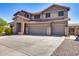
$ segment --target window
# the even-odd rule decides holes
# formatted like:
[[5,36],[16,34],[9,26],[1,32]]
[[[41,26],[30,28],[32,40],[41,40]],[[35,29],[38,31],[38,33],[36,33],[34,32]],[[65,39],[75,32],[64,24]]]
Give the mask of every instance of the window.
[[58,14],[58,16],[64,16],[64,11],[59,11]]
[[35,14],[34,19],[39,19],[40,17],[40,15],[36,15]]
[[28,18],[29,18],[29,15],[25,16]]
[[49,17],[50,17],[50,13],[46,13],[46,18]]

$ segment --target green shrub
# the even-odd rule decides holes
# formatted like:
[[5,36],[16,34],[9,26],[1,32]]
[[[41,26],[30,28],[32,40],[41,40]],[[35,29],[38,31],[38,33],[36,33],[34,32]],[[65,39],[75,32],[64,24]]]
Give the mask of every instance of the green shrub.
[[4,27],[2,26],[0,26],[0,36],[3,35],[4,29]]
[[5,30],[5,34],[8,35],[12,35],[13,33],[13,32],[12,28],[6,28]]
[[4,19],[0,18],[0,36],[3,35],[4,35],[5,31],[4,33],[5,26],[8,26],[8,24]]

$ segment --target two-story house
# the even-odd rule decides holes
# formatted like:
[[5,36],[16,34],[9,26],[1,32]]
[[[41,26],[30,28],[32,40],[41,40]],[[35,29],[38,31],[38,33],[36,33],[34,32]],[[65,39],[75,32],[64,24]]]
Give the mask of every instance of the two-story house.
[[62,6],[54,4],[54,5],[51,6],[47,8],[40,12],[36,13],[32,13],[25,11],[22,10],[15,13],[14,16],[13,21],[14,19],[14,25],[13,30],[15,34],[25,34],[29,35],[27,34],[32,35],[68,35],[68,22],[69,20],[68,15],[68,11],[71,9],[68,7]]

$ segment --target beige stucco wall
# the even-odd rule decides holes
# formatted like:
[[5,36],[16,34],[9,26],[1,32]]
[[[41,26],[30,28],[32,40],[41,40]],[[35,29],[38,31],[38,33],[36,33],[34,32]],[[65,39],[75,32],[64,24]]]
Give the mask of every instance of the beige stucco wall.
[[69,34],[69,27],[65,27],[65,35],[68,36]]
[[50,26],[47,27],[47,35],[51,35],[51,30],[52,32],[51,27],[51,23]]
[[[42,16],[43,19],[47,19],[54,18],[67,18],[68,17],[68,13],[67,9],[66,9],[59,7],[55,6],[57,7],[52,7],[44,11],[41,16]],[[64,16],[58,16],[58,11],[64,11]],[[47,12],[51,13],[51,17],[47,18],[45,17],[45,13],[49,13]]]
[[14,20],[14,22],[13,33],[16,34],[16,24]]
[[[46,19],[50,19],[57,18],[67,18],[68,16],[68,12],[63,10],[52,10],[44,12],[41,16],[41,18]],[[58,12],[60,11],[64,11],[64,16],[58,16]],[[51,17],[47,18],[45,16],[45,15],[47,12],[51,13]]]
[[79,27],[77,25],[75,28],[75,35],[79,35]]
[[[73,35],[79,35],[79,26],[69,26],[69,28],[75,28],[74,29]],[[68,34],[71,35],[71,33]],[[70,29],[68,30],[71,31]]]

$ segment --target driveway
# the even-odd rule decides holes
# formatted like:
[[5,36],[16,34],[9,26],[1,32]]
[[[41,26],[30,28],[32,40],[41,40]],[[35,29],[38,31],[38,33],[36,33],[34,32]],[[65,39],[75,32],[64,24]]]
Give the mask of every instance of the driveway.
[[4,36],[0,37],[0,55],[5,55],[3,56],[8,55],[10,55],[8,56],[12,55],[15,56],[13,55],[18,56],[50,56],[60,44],[64,41],[65,37],[61,37],[49,36],[38,36],[24,35],[13,35],[11,36]]

